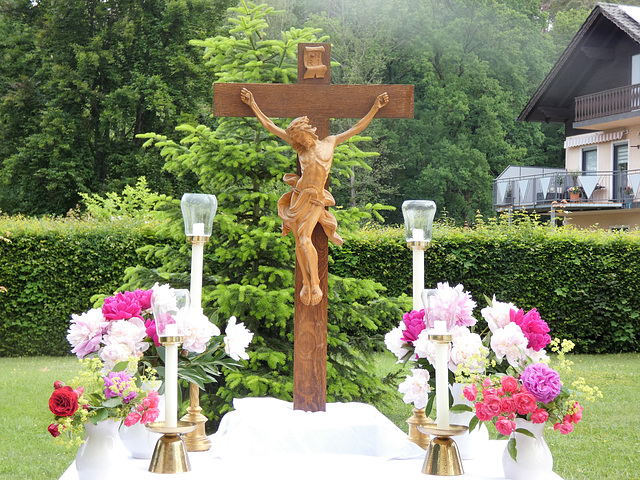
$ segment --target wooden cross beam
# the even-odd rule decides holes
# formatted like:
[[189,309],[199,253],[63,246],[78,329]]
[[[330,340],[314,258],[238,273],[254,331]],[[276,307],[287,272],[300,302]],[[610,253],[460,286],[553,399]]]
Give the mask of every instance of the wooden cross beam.
[[[330,118],[360,118],[367,114],[377,96],[386,92],[390,102],[376,114],[376,118],[413,118],[413,85],[330,85],[330,44],[298,44],[298,84],[262,84],[214,83],[214,116],[247,117],[255,115],[252,109],[241,100],[241,92],[243,88],[250,90],[266,117],[289,118],[305,116],[309,118],[309,124],[317,128],[316,135],[321,139],[329,136]],[[328,261],[328,238],[319,223],[313,231],[312,242],[318,254],[318,271],[323,297],[317,305],[306,305],[299,299],[302,286],[301,259],[296,258],[294,348],[294,409],[309,411],[326,411],[327,307]],[[298,175],[302,174],[299,161]]]

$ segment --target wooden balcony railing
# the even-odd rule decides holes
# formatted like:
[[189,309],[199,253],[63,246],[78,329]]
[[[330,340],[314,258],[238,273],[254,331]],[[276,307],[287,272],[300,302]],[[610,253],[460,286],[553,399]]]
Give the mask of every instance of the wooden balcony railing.
[[575,98],[575,121],[579,122],[614,115],[625,113],[640,109],[640,84],[627,86],[621,87],[578,97]]

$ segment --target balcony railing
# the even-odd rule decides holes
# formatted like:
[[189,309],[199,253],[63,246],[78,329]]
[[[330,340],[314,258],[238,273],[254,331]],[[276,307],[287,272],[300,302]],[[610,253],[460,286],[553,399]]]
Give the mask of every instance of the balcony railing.
[[633,84],[635,85],[626,86],[582,96],[575,98],[575,121],[580,122],[629,112],[640,109],[640,84]]
[[[550,208],[553,202],[569,202],[573,208],[579,209],[596,208],[631,208],[640,207],[640,170],[628,171],[560,171],[499,178],[494,181],[493,188],[493,206],[495,210],[510,207],[531,209],[538,208],[543,209]],[[577,187],[577,196],[573,198],[568,190],[573,187]]]

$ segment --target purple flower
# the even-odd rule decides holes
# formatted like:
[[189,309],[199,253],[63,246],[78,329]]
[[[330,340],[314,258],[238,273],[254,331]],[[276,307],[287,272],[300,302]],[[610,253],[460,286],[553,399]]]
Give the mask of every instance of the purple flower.
[[132,295],[132,292],[126,292],[126,294],[118,293],[115,296],[106,298],[102,308],[102,312],[106,320],[111,321],[127,319],[134,317],[142,319],[141,312],[141,307],[135,295]]
[[554,400],[560,393],[562,386],[558,372],[554,370],[544,363],[538,363],[527,366],[520,376],[520,380],[526,388],[538,401],[546,404]]
[[130,375],[123,371],[118,372],[111,372],[104,378],[105,392],[105,398],[110,398],[119,396],[123,398],[123,403],[128,403],[136,397],[137,393],[135,389],[135,384]]
[[535,307],[524,315],[521,308],[517,313],[515,310],[511,310],[511,321],[516,323],[521,329],[528,341],[528,347],[537,352],[543,349],[551,342],[551,338],[548,333],[550,330],[546,322],[542,320]]
[[413,343],[417,339],[421,331],[425,329],[426,327],[424,319],[425,314],[425,310],[416,311],[414,310],[403,315],[403,321],[405,328],[403,331],[402,340]]

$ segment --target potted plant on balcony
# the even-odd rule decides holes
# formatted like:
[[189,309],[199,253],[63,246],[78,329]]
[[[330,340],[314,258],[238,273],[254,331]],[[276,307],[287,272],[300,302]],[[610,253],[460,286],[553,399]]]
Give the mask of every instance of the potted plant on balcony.
[[626,203],[630,203],[633,201],[634,195],[633,189],[631,186],[627,186],[624,190],[624,202]]
[[569,192],[570,200],[575,201],[579,200],[581,191],[580,187],[576,186],[572,186],[567,189],[568,194]]

